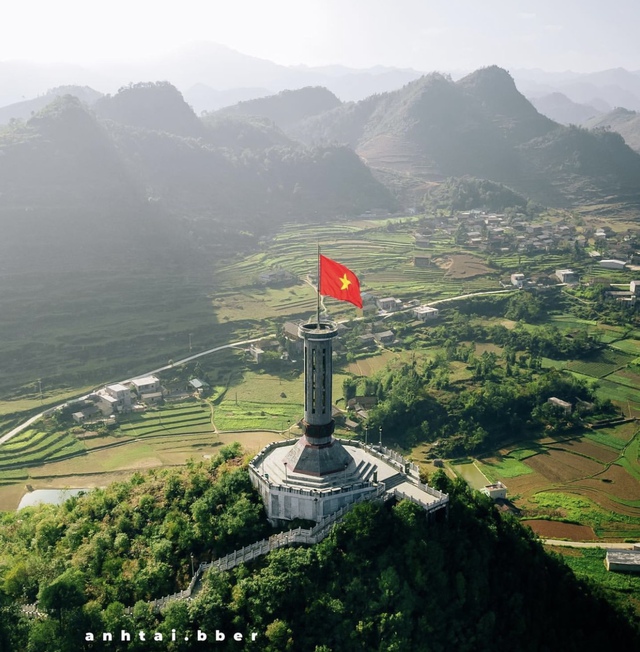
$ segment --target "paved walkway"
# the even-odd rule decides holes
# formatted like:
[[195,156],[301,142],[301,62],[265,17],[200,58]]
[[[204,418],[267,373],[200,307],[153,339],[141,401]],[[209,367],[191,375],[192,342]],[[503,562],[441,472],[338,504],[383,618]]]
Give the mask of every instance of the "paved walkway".
[[542,539],[542,542],[546,545],[577,548],[597,548],[608,549],[629,550],[633,549],[633,543],[612,543],[600,541],[588,542],[547,539]]

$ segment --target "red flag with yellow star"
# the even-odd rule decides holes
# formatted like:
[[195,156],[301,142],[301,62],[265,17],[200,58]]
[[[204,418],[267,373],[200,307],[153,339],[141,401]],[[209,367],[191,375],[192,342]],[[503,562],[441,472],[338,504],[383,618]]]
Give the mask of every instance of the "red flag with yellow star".
[[333,297],[339,300],[348,301],[362,309],[362,302],[359,281],[356,275],[347,267],[337,262],[320,254],[319,259],[319,294]]

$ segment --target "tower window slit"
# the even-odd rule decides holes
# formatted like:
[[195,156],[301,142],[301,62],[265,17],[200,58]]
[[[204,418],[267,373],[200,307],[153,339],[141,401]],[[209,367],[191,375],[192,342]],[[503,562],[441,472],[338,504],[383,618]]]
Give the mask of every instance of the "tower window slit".
[[322,414],[326,413],[327,387],[326,364],[326,349],[323,349],[322,352]]
[[316,413],[317,397],[317,381],[316,377],[317,361],[317,351],[314,347],[311,351],[311,375],[310,373],[312,387],[311,396],[311,401],[312,413]]

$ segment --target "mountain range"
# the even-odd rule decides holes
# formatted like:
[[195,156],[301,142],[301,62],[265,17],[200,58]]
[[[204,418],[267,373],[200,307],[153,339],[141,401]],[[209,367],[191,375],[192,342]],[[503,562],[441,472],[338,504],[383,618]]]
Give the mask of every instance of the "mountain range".
[[[4,266],[10,267],[14,259],[39,267],[108,264],[127,251],[137,258],[143,249],[149,256],[181,246],[228,250],[240,231],[263,233],[285,220],[318,218],[343,214],[355,215],[370,209],[394,210],[398,203],[374,177],[355,153],[347,147],[305,147],[291,141],[274,124],[259,120],[199,119],[174,87],[164,82],[136,84],[94,101],[93,110],[71,95],[59,97],[24,123],[15,123],[0,134],[0,222],[5,230],[0,247]],[[60,256],[59,246],[75,251],[73,256]],[[34,231],[46,236],[34,240],[30,236]]]
[[561,124],[568,125],[572,124],[577,125],[585,125],[589,120],[601,116],[602,112],[592,105],[588,104],[581,104],[573,101],[561,92],[555,92],[550,94],[537,97],[530,98],[531,104],[542,114]]
[[[137,211],[155,220],[157,236],[165,225],[173,241],[177,224],[185,221],[210,245],[214,228],[261,233],[285,220],[356,214],[373,209],[394,210],[419,203],[432,185],[451,177],[475,177],[503,184],[545,206],[572,206],[580,203],[639,202],[640,156],[629,148],[619,135],[603,128],[595,131],[563,126],[540,114],[516,88],[514,80],[506,71],[492,65],[457,80],[434,72],[391,92],[376,94],[358,102],[343,102],[326,88],[312,87],[249,100],[199,118],[174,86],[166,82],[131,84],[113,95],[98,96],[85,88],[77,90],[92,107],[69,95],[59,97],[24,123],[15,123],[0,136],[0,212],[12,215],[10,232],[20,232],[26,210],[32,222],[37,213],[49,225],[56,222],[45,215],[57,211],[81,215],[85,226],[95,214],[100,224],[105,214],[122,216]],[[72,231],[80,244],[83,232],[79,223]]]
[[[330,90],[343,101],[357,101],[375,94],[396,90],[424,75],[424,71],[378,66],[366,69],[355,69],[338,65],[313,67],[303,66],[286,66],[238,52],[225,46],[209,42],[197,42],[162,55],[144,59],[79,66],[70,64],[47,64],[24,61],[0,61],[0,107],[41,96],[53,88],[70,84],[90,86],[103,93],[114,93],[121,87],[143,80],[168,80],[178,88],[197,113],[215,110],[241,101],[308,86],[322,86]],[[564,94],[573,102],[590,105],[604,113],[618,106],[633,110],[640,109],[640,72],[617,68],[590,73],[550,72],[537,69],[512,69],[511,73],[519,90],[531,100],[557,92]],[[457,80],[471,71],[440,71],[450,73]]]
[[213,115],[232,113],[268,117],[292,138],[310,145],[344,144],[353,149],[380,178],[399,192],[405,202],[415,201],[431,184],[452,177],[472,176],[502,183],[544,205],[569,206],[584,202],[639,201],[640,157],[627,146],[619,135],[602,130],[594,131],[561,125],[541,114],[517,89],[513,79],[505,70],[492,66],[477,71],[457,81],[445,75],[433,73],[408,84],[399,90],[372,96],[359,102],[342,103],[328,110],[314,112],[308,103],[297,122],[292,122],[292,103],[305,104],[301,97],[306,90],[245,102]]
[[[613,212],[623,202],[636,207],[639,202],[640,157],[615,132],[563,126],[540,114],[519,91],[507,71],[491,66],[456,80],[436,72],[410,82],[398,90],[376,94],[356,102],[344,102],[328,89],[314,86],[264,97],[198,116],[176,87],[167,82],[137,82],[103,97],[82,88],[71,89],[83,99],[56,90],[45,108],[21,107],[29,114],[0,130],[0,303],[4,317],[0,324],[0,367],[19,371],[26,356],[38,355],[38,374],[56,375],[58,355],[74,355],[79,375],[87,382],[74,338],[66,335],[71,322],[78,332],[93,332],[83,342],[92,344],[90,358],[101,357],[101,379],[116,362],[122,371],[143,335],[138,323],[131,329],[130,316],[135,310],[139,323],[149,319],[158,334],[164,331],[157,305],[179,310],[187,293],[203,307],[217,290],[215,270],[238,251],[254,248],[286,222],[347,219],[369,211],[385,212],[420,207],[448,178],[478,178],[503,204],[492,209],[526,205],[527,198],[548,206],[597,205],[597,210]],[[190,333],[194,326],[185,321],[175,331]]]

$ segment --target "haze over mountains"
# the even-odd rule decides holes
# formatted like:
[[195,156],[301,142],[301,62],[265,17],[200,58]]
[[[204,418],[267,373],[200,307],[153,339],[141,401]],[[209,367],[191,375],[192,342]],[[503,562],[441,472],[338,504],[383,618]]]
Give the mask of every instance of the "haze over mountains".
[[[170,83],[138,84],[97,100],[92,111],[71,95],[59,97],[40,112],[0,134],[0,219],[9,226],[1,243],[6,262],[25,247],[34,228],[51,232],[32,262],[44,266],[54,253],[55,232],[77,253],[73,260],[85,260],[84,253],[93,250],[88,259],[95,265],[99,254],[90,244],[100,242],[105,261],[118,252],[164,239],[166,246],[196,238],[192,245],[226,248],[219,235],[229,230],[236,234],[243,229],[262,232],[285,220],[358,213],[374,208],[394,209],[397,205],[390,193],[375,179],[354,152],[344,147],[305,148],[291,141],[273,125],[254,121],[239,123],[200,120]],[[57,262],[70,265],[72,257]]]
[[[399,192],[406,203],[428,191],[429,184],[450,177],[471,176],[501,182],[546,205],[567,206],[578,201],[603,201],[612,197],[626,201],[639,201],[637,181],[640,177],[640,159],[617,134],[582,130],[562,126],[540,114],[516,88],[513,80],[505,70],[494,66],[479,70],[455,82],[449,77],[435,73],[421,78],[394,92],[373,96],[356,103],[343,103],[331,109],[312,114],[311,88],[245,102],[219,112],[269,117],[291,137],[310,145],[347,143],[390,187],[410,189],[408,193]],[[328,105],[336,101],[326,93],[314,88],[313,93]],[[297,123],[291,120],[294,102],[301,118]]]
[[[168,80],[178,88],[197,113],[214,110],[245,100],[309,86],[321,86],[327,88],[343,101],[361,100],[371,95],[395,90],[431,71],[377,66],[366,69],[356,69],[339,65],[314,67],[306,66],[285,66],[245,54],[216,43],[197,42],[164,55],[118,63],[106,63],[81,66],[73,64],[39,64],[26,61],[0,61],[0,107],[31,99],[59,86],[70,85],[89,86],[101,93],[115,93],[119,87],[145,80]],[[592,106],[603,113],[620,106],[630,109],[640,109],[640,72],[617,68],[589,73],[552,73],[537,69],[510,69],[519,90],[530,99],[537,99],[553,93],[562,93],[573,102]],[[458,79],[472,71],[443,70]]]
[[[499,182],[544,205],[569,206],[582,202],[639,202],[640,157],[615,133],[565,127],[540,114],[516,87],[507,71],[492,65],[457,80],[434,72],[391,92],[373,95],[358,102],[343,102],[327,88],[310,87],[243,102],[199,118],[174,86],[167,82],[132,84],[113,95],[99,96],[88,88],[70,89],[85,98],[85,104],[69,95],[59,97],[24,123],[18,123],[0,135],[0,206],[18,243],[27,233],[19,226],[40,219],[50,226],[56,223],[51,211],[62,212],[76,249],[83,250],[87,223],[103,224],[103,216],[139,213],[153,219],[156,238],[167,229],[167,239],[173,242],[178,223],[204,247],[212,246],[214,229],[261,233],[286,220],[358,214],[367,210],[394,210],[419,204],[432,186],[450,177],[469,176]],[[3,244],[12,252],[13,237],[6,237]],[[58,95],[64,88],[39,101]]]
[[[5,62],[0,64],[0,87],[14,96],[38,89],[39,96],[0,109],[0,123],[21,120],[0,136],[0,209],[9,224],[3,246],[10,255],[37,222],[54,231],[64,222],[68,246],[86,252],[89,224],[119,251],[133,249],[138,229],[142,248],[161,241],[205,248],[220,246],[213,233],[260,233],[283,221],[418,206],[435,185],[450,177],[470,176],[504,184],[528,198],[545,205],[570,206],[580,202],[611,203],[640,201],[636,183],[640,175],[640,159],[614,131],[620,131],[633,146],[638,146],[636,113],[621,110],[607,117],[597,112],[618,100],[640,107],[640,75],[620,69],[584,75],[515,70],[514,77],[494,65],[456,79],[448,75],[378,67],[360,71],[340,66],[308,67],[283,66],[205,42],[142,62],[89,68]],[[135,213],[141,217],[129,227],[126,246],[104,222]],[[562,126],[543,113],[564,123],[585,123],[600,128],[593,132]],[[154,236],[144,244],[145,220],[153,220]],[[518,89],[536,97],[537,110]],[[137,80],[165,78],[170,81],[151,83]],[[217,105],[238,101],[215,111]],[[45,83],[53,89],[43,94]]]

